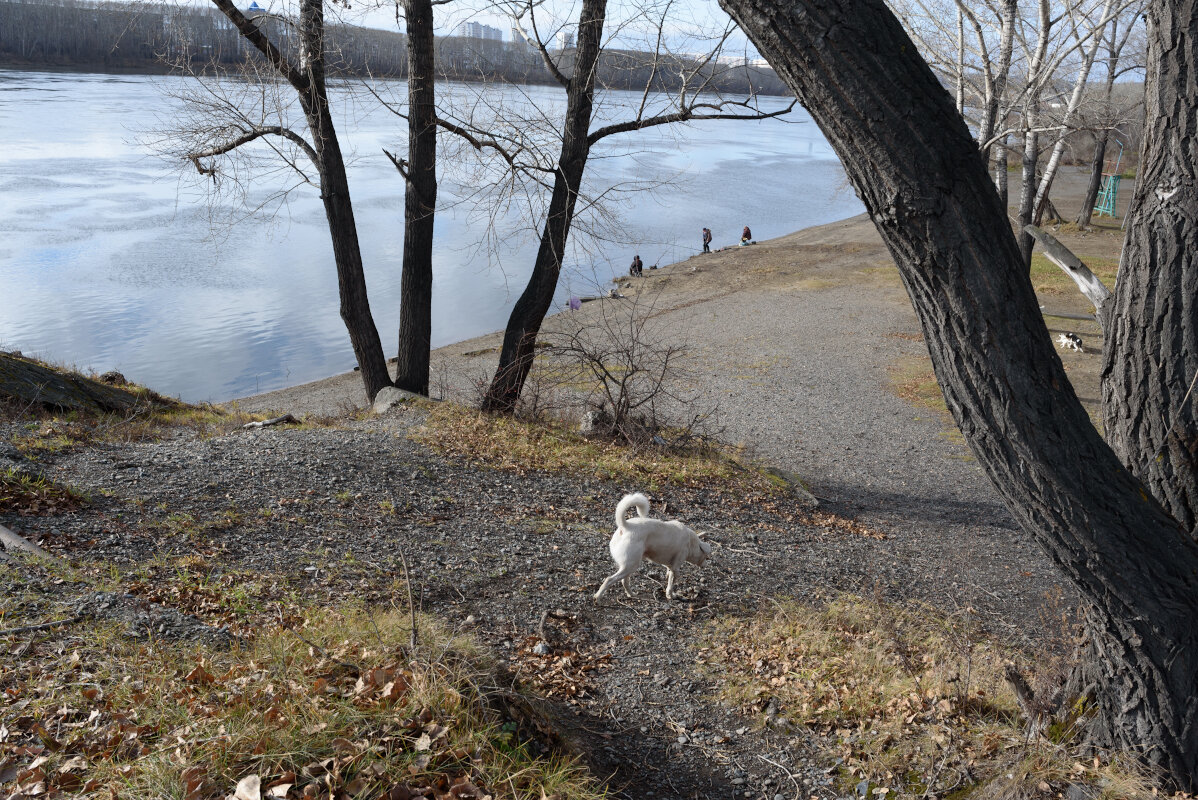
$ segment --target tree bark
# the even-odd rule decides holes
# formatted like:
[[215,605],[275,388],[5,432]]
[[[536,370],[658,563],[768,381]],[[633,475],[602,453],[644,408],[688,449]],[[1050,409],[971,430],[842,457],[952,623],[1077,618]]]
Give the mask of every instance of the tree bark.
[[1076,221],[1078,227],[1084,229],[1089,228],[1099,192],[1101,188],[1102,176],[1108,135],[1105,131],[1096,136],[1094,157],[1092,161],[1090,179],[1085,197],[1080,211]]
[[1102,375],[1103,411],[1108,440],[1125,465],[1150,487],[1153,494],[1190,533],[1198,535],[1198,419],[1194,405],[1198,392],[1191,392],[1198,369],[1198,112],[1198,0],[1153,3],[1148,14],[1149,37],[1145,127],[1140,168],[1128,216],[1128,232],[1112,305],[1112,326],[1107,335]]
[[554,186],[533,272],[525,289],[515,305],[506,328],[498,366],[483,402],[484,410],[509,413],[514,409],[534,359],[536,338],[555,291],[590,147],[588,137],[592,114],[594,91],[607,0],[584,0],[580,14],[577,47],[572,75],[569,80],[562,147],[555,174]]
[[[918,316],[946,402],[979,461],[1017,519],[1093,606],[1090,634],[1102,647],[1105,676],[1097,691],[1097,723],[1115,743],[1162,767],[1182,789],[1198,784],[1198,544],[1149,494],[1098,435],[1075,395],[1051,342],[1011,229],[972,138],[946,93],[882,0],[720,0],[805,106],[835,149],[896,262]],[[1159,318],[1151,312],[1138,323],[1151,328]],[[1181,102],[1161,113],[1185,114]]]
[[432,0],[405,0],[408,53],[408,129],[409,143],[406,173],[404,249],[402,271],[399,340],[395,386],[422,395],[428,395],[432,313],[432,258],[437,190],[436,159],[436,126],[433,12]]

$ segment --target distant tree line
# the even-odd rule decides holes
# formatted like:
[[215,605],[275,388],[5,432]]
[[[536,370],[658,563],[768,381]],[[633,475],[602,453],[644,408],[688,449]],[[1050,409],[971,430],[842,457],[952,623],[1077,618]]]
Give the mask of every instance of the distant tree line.
[[[204,7],[188,8],[164,4],[133,4],[69,0],[0,0],[0,64],[11,66],[45,66],[161,72],[179,66],[202,72],[208,65],[231,66],[258,55],[218,11]],[[493,80],[516,83],[554,83],[538,51],[523,41],[508,42],[451,36],[436,38],[437,73],[444,77],[463,80]],[[402,78],[407,74],[407,38],[401,33],[332,23],[328,26],[330,73]],[[633,51],[606,50],[599,67],[601,83],[611,89],[643,89],[650,77],[662,91],[677,88],[671,84],[692,65],[674,55],[674,68],[664,68],[660,56]],[[788,91],[770,68],[745,65],[735,68],[711,65],[711,90],[787,96]],[[288,50],[296,48],[295,35],[286,22],[262,14],[255,20]]]

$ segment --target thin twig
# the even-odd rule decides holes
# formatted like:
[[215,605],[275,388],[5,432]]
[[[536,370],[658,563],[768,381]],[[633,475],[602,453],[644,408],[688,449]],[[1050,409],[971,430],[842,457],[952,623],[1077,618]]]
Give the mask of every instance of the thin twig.
[[75,623],[83,619],[80,615],[69,618],[40,624],[8,629],[0,630],[0,637],[5,636],[50,629]]
[[408,566],[404,552],[400,550],[399,555],[403,568],[405,584],[407,593],[410,615],[411,626],[410,647],[415,650],[418,643],[416,612],[414,603]]

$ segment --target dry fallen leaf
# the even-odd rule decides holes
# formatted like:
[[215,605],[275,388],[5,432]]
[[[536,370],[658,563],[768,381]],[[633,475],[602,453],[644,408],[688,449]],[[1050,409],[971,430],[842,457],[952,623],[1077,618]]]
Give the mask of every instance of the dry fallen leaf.
[[261,781],[259,776],[255,774],[247,776],[238,782],[234,795],[235,800],[261,800]]

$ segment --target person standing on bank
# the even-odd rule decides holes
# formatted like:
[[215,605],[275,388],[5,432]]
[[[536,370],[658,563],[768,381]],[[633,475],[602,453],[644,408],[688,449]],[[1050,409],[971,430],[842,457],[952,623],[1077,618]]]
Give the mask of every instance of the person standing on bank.
[[712,234],[710,229],[705,226],[702,230],[703,253],[710,253],[710,244],[712,240]]
[[638,254],[634,256],[629,272],[630,276],[634,277],[638,277],[642,276],[643,270],[643,263]]
[[752,240],[752,234],[749,226],[745,225],[742,232],[741,244],[749,244]]

